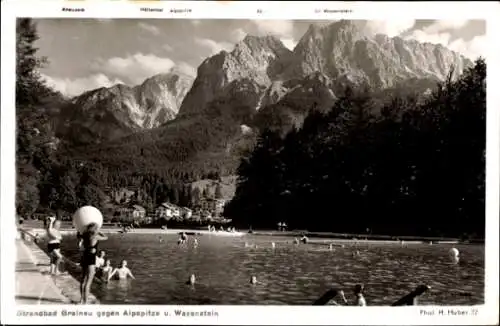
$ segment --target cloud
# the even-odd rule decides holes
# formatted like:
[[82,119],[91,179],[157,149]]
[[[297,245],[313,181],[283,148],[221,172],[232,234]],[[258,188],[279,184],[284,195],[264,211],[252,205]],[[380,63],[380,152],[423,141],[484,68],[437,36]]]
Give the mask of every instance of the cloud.
[[69,96],[74,96],[79,95],[86,91],[102,87],[110,87],[123,82],[118,79],[112,79],[105,75],[101,73],[99,74],[95,74],[87,77],[71,79],[69,78],[63,78],[53,77],[46,75],[42,75],[42,77],[47,83],[50,86],[64,95]]
[[109,23],[113,21],[113,19],[105,18],[98,18],[95,20],[101,23]]
[[487,37],[484,35],[480,36],[476,36],[471,40],[467,42],[462,39],[458,39],[454,41],[449,44],[449,48],[452,50],[460,53],[472,60],[474,60],[481,56],[481,57],[486,58],[487,50]]
[[233,30],[230,34],[230,39],[235,42],[239,42],[245,38],[247,34],[242,28],[240,28]]
[[136,53],[136,54],[125,57],[114,57],[107,60],[98,59],[94,62],[91,67],[93,71],[99,72],[123,80],[128,84],[135,85],[142,83],[147,78],[160,73],[164,73],[169,71],[176,65],[174,61],[166,57],[161,57],[151,54]]
[[257,29],[260,34],[268,35],[272,35],[280,37],[291,37],[293,33],[293,22],[288,20],[252,20],[253,24],[255,25]]
[[185,62],[181,62],[177,64],[175,68],[181,72],[182,72],[187,75],[194,77],[196,77],[197,73],[197,69]]
[[285,46],[291,50],[293,50],[297,42],[294,38],[293,31],[294,33],[294,26],[292,21],[280,20],[252,20],[253,23],[257,29],[258,34],[263,35],[272,35],[278,37],[282,41]]
[[449,43],[451,38],[451,34],[449,33],[436,33],[432,34],[428,33],[424,30],[416,30],[406,37],[408,39],[413,39],[419,41],[417,42],[426,43],[424,42],[435,44],[441,44],[447,47]]
[[141,22],[139,24],[138,22],[138,27],[154,35],[159,35],[160,33],[160,32],[159,28],[150,24],[145,23]]
[[171,46],[167,44],[164,44],[162,47],[165,51],[170,52],[174,51],[174,48]]
[[391,20],[389,21],[383,21],[373,20],[367,21],[365,28],[366,32],[370,34],[384,34],[390,37],[393,37],[399,35],[404,32],[410,29],[414,26],[416,21],[411,19],[395,20]]
[[234,45],[228,42],[217,42],[211,39],[207,39],[195,38],[195,43],[200,46],[210,50],[211,54],[211,55],[216,54],[222,51],[223,50],[230,51],[233,49]]
[[433,33],[437,33],[445,31],[456,30],[461,28],[465,26],[470,21],[466,20],[438,20],[423,29],[426,32],[430,34]]
[[411,34],[404,37],[407,39],[413,39],[423,43],[425,42],[435,44],[440,44],[473,60],[480,56],[485,56],[486,48],[486,36],[475,36],[471,41],[466,41],[462,38],[454,39],[453,41],[452,32],[462,28],[467,25],[469,21],[465,20],[439,20],[421,29],[412,31]]

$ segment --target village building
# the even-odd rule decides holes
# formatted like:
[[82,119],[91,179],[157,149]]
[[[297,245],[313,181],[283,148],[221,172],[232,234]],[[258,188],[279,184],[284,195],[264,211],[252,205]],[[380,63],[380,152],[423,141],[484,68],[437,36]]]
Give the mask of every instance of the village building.
[[181,216],[181,211],[179,207],[170,203],[166,202],[158,206],[155,211],[155,217],[156,219],[165,218],[165,219],[178,218]]
[[201,209],[204,211],[208,211],[212,212],[212,215],[217,216],[221,216],[224,210],[225,200],[221,199],[203,198],[201,201]]
[[182,217],[185,219],[191,219],[191,218],[193,214],[192,210],[186,207],[182,207],[181,210]]
[[121,222],[145,222],[146,218],[146,211],[144,207],[137,205],[130,205],[126,206],[120,207],[116,209],[114,214],[114,218],[119,220]]

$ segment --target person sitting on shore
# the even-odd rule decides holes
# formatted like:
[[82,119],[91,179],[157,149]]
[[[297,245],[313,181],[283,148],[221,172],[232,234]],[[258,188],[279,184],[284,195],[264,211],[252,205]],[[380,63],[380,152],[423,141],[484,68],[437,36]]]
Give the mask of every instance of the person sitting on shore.
[[48,220],[47,230],[47,234],[49,239],[48,244],[48,251],[50,259],[50,275],[57,275],[59,272],[59,265],[63,258],[60,250],[62,237],[61,233],[59,230],[60,226],[60,222],[54,217],[49,217]]
[[132,279],[136,279],[135,278],[130,270],[127,266],[127,261],[125,260],[123,260],[119,268],[115,268],[111,274],[109,275],[108,280],[113,278],[116,275],[119,280],[125,280],[128,278],[126,277],[131,277]]

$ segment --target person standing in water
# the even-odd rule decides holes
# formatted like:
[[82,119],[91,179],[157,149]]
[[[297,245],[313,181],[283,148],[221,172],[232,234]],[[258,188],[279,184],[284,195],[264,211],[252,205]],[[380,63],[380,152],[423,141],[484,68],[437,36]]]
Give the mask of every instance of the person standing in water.
[[132,277],[130,278],[135,279],[135,277],[127,266],[127,262],[128,261],[124,260],[121,262],[121,266],[118,268],[114,269],[114,271],[109,275],[108,280],[112,278],[116,274],[119,280],[124,280],[128,278],[126,277]]
[[101,250],[96,258],[96,268],[102,268],[104,266],[105,262],[105,258],[104,258],[106,254],[105,251]]
[[113,268],[111,264],[111,260],[109,259],[107,259],[104,265],[101,270],[102,271],[102,275],[101,276],[102,280],[108,281],[110,278],[111,273],[112,275],[113,269]]
[[84,233],[80,236],[81,238],[80,242],[82,251],[81,264],[82,272],[80,284],[81,299],[80,304],[87,304],[91,286],[96,272],[96,258],[98,250],[97,251],[98,242],[101,241],[107,240],[107,237],[98,232],[98,225],[94,223],[90,223]]
[[47,233],[49,241],[48,242],[48,251],[50,259],[50,275],[58,275],[59,271],[59,265],[63,257],[60,250],[61,244],[62,236],[59,229],[60,227],[60,221],[53,217],[49,217],[47,227]]

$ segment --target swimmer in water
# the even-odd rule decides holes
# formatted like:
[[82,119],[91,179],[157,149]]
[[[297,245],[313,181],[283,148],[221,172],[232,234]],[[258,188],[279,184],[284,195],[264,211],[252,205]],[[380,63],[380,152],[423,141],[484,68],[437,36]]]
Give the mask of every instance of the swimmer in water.
[[255,285],[258,283],[256,276],[252,276],[250,280],[250,284]]
[[198,239],[195,238],[193,244],[193,245],[195,248],[198,247]]
[[301,239],[300,240],[303,244],[307,244],[308,240],[308,237],[304,235],[303,235]]
[[180,245],[186,243],[188,238],[185,232],[182,232],[180,235],[180,237],[178,241],[178,245]]
[[129,277],[133,279],[135,279],[135,278],[130,270],[127,266],[127,262],[126,260],[122,260],[121,265],[119,268],[115,268],[111,274],[109,275],[108,280],[112,278],[113,278],[116,274],[119,280],[124,280],[128,278]]
[[356,300],[355,305],[358,306],[367,306],[366,301],[363,294],[364,290],[364,286],[360,284],[357,284],[354,288],[354,293],[356,297]]
[[105,263],[105,258],[104,258],[106,254],[105,251],[101,250],[96,258],[96,262],[95,267],[99,269],[103,267]]
[[49,222],[47,226],[47,234],[49,239],[48,244],[48,251],[50,259],[50,274],[55,275],[59,274],[59,265],[63,258],[62,254],[60,250],[61,243],[62,237],[60,230],[59,232],[60,222],[54,217],[49,217]]
[[111,260],[109,259],[108,258],[105,262],[105,263],[101,270],[102,271],[101,278],[106,281],[108,281],[110,278],[111,273],[113,272],[113,268],[111,264]]
[[196,278],[194,274],[191,274],[190,278],[189,279],[186,283],[186,284],[194,286],[196,282]]
[[299,239],[295,238],[294,240],[294,244],[297,245],[299,245],[300,241],[299,243]]

